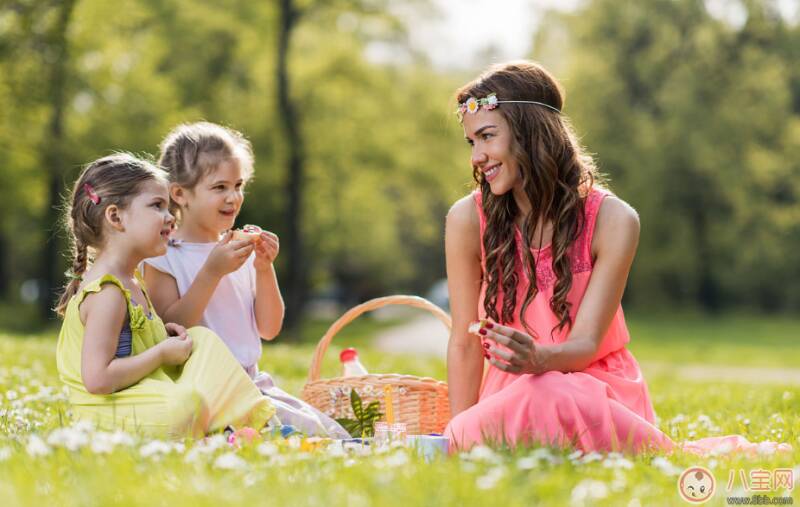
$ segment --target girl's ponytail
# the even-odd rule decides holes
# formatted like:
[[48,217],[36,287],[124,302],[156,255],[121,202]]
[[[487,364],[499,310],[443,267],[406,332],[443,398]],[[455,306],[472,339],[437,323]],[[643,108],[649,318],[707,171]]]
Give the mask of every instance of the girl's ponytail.
[[66,274],[70,279],[65,288],[59,300],[55,310],[58,315],[63,317],[67,306],[70,300],[77,292],[82,280],[82,276],[88,268],[88,246],[81,241],[80,238],[74,237],[72,251],[72,267]]

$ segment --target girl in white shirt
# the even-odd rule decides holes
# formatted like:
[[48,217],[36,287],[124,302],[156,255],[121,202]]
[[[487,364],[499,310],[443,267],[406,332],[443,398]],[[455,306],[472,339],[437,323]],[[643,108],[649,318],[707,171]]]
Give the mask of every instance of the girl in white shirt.
[[284,308],[273,263],[279,252],[279,239],[274,233],[263,231],[257,238],[236,240],[230,231],[243,203],[243,188],[253,172],[253,156],[250,143],[239,132],[212,123],[202,122],[178,126],[163,140],[159,164],[169,172],[171,211],[177,216],[179,225],[168,247],[166,255],[145,260],[144,276],[156,310],[165,320],[188,326],[204,325],[220,336],[265,396],[269,397],[277,409],[277,416],[283,424],[289,424],[310,435],[344,438],[350,436],[339,424],[311,406],[276,387],[270,375],[257,369],[262,350],[261,340],[273,340],[281,330]]

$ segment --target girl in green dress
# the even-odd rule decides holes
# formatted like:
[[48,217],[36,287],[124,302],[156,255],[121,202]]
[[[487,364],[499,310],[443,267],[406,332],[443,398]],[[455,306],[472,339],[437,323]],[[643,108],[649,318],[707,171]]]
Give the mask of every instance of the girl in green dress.
[[166,175],[152,164],[127,154],[117,154],[94,161],[86,167],[73,188],[67,215],[73,258],[69,282],[55,310],[64,318],[57,346],[57,364],[60,378],[68,387],[76,418],[92,420],[102,429],[123,429],[148,435],[174,437],[199,436],[233,425],[263,426],[275,411],[270,401],[262,395],[222,341],[210,330],[200,327],[188,329],[173,323],[164,324],[155,312],[136,268],[146,258],[164,254],[175,221],[168,209],[169,200]]

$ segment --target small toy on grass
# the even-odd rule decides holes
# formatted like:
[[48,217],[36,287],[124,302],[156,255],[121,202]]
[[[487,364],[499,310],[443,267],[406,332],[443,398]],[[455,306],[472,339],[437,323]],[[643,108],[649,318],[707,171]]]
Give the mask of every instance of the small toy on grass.
[[229,426],[224,432],[227,438],[227,443],[233,446],[240,447],[243,445],[248,445],[262,440],[260,433],[252,427],[245,427],[235,430]]

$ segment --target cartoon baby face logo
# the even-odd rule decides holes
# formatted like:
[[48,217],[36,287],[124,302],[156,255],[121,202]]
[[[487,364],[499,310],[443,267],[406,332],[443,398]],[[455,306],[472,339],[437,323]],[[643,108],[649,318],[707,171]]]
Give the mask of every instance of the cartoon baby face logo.
[[715,490],[716,482],[712,473],[707,468],[695,466],[689,468],[682,473],[678,480],[678,487],[679,493],[685,501],[695,504],[701,504],[706,502],[712,497]]

